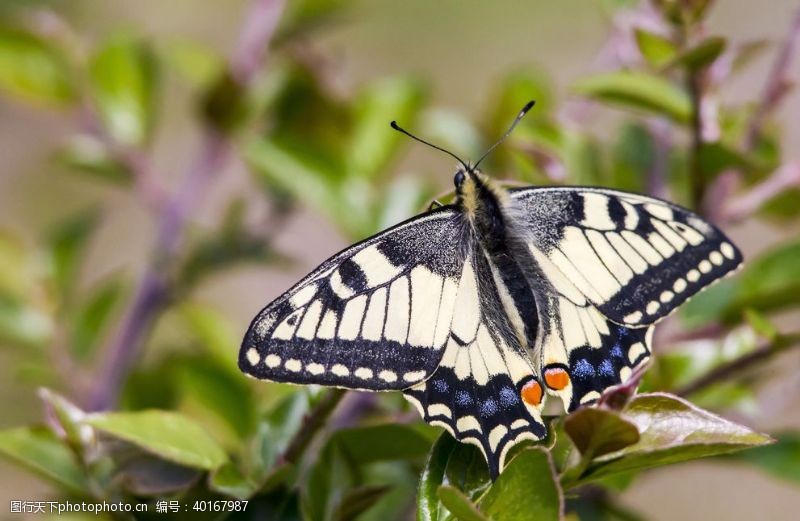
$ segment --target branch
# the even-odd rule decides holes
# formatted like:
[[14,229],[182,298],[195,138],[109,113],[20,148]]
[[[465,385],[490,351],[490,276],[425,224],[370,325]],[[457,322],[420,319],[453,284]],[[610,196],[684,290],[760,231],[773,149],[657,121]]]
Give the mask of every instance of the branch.
[[751,188],[743,194],[728,200],[721,208],[720,220],[729,223],[739,222],[754,214],[767,202],[790,188],[800,187],[800,162],[794,161],[780,167],[765,180]]
[[757,365],[763,364],[780,354],[793,348],[800,347],[800,334],[780,336],[751,352],[743,356],[730,361],[717,367],[690,383],[674,391],[676,395],[684,397],[696,393],[713,385],[733,378],[740,373],[751,370]]
[[310,412],[305,415],[302,425],[289,444],[280,459],[279,464],[282,462],[297,463],[314,438],[346,393],[344,389],[333,388],[327,391],[325,395]]
[[751,150],[762,129],[764,122],[771,112],[775,110],[787,92],[790,85],[788,77],[788,71],[792,63],[800,34],[800,9],[798,9],[793,17],[788,34],[779,52],[768,76],[760,102],[749,123],[743,142],[743,148],[747,151]]
[[[177,254],[183,244],[188,218],[200,201],[214,177],[229,160],[231,148],[228,138],[212,128],[207,127],[197,157],[188,170],[180,187],[166,202],[158,217],[157,236],[151,260],[140,280],[132,304],[125,314],[116,336],[108,347],[95,384],[89,395],[87,405],[90,410],[110,409],[117,401],[120,389],[137,358],[145,339],[151,331],[157,317],[169,303]],[[263,66],[266,47],[273,35],[284,6],[284,0],[253,0],[246,15],[239,43],[228,65],[233,75],[245,86],[252,80]]]

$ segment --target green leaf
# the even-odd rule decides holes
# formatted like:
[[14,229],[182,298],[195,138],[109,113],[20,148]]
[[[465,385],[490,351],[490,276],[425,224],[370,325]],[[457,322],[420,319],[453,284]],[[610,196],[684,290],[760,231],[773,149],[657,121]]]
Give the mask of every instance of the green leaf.
[[310,409],[308,394],[304,391],[298,390],[283,398],[259,423],[255,446],[257,453],[255,457],[261,472],[260,478],[265,477],[280,456],[286,449],[292,438],[302,424],[303,419]]
[[75,100],[75,90],[69,66],[61,51],[52,43],[33,34],[17,28],[0,27],[0,88],[9,94],[32,102],[63,106]]
[[231,431],[238,437],[231,442],[238,443],[254,430],[256,422],[256,403],[250,387],[245,379],[228,371],[213,359],[202,356],[186,357],[176,369],[179,396],[182,400],[182,405],[191,407],[199,405],[203,411],[214,415],[210,419],[223,421],[230,431],[224,431],[219,434],[227,434]]
[[229,462],[220,467],[211,473],[208,478],[208,484],[210,489],[230,497],[234,497],[240,499],[247,499],[254,493],[257,487],[255,483],[241,472],[234,464]]
[[197,482],[201,474],[197,469],[186,467],[148,455],[138,454],[123,463],[114,476],[114,481],[121,482],[125,489],[138,496],[160,497],[166,495],[184,491]]
[[751,308],[748,308],[744,310],[745,319],[757,334],[768,340],[773,341],[778,337],[779,332],[776,326],[767,318],[756,310]]
[[680,123],[685,123],[689,121],[691,112],[691,103],[688,95],[668,81],[658,76],[641,72],[622,71],[596,75],[580,81],[575,85],[574,90],[578,93],[607,103],[658,114],[669,118]]
[[624,448],[635,443],[639,440],[639,433],[635,425],[624,419],[616,412],[597,408],[583,408],[569,415],[566,419],[564,425],[565,430],[583,457],[592,459]]
[[21,427],[0,431],[0,454],[12,461],[50,480],[74,493],[85,494],[88,488],[86,477],[73,452],[49,429],[42,427]]
[[495,521],[518,521],[534,519],[538,521],[559,520],[563,514],[563,494],[557,481],[549,454],[539,447],[524,449],[509,463],[489,490],[479,503],[480,510]]
[[670,62],[676,55],[678,50],[674,42],[663,36],[636,27],[635,32],[635,37],[637,45],[642,55],[652,67],[659,68]]
[[419,83],[403,78],[392,78],[371,84],[354,100],[354,124],[345,162],[345,171],[350,175],[371,179],[383,174],[387,163],[403,138],[399,133],[391,128],[388,122],[395,119],[403,125],[411,125],[423,99],[423,92]]
[[233,375],[237,377],[241,376],[237,363],[239,337],[229,320],[218,310],[208,306],[190,302],[186,302],[179,307],[181,318],[185,321],[192,336],[198,340],[217,364],[226,369]]
[[87,135],[76,135],[69,138],[68,142],[58,151],[55,157],[56,161],[65,166],[75,173],[84,175],[94,180],[100,180],[122,186],[128,186],[132,183],[133,175],[129,168],[110,152],[106,144],[100,139]]
[[189,81],[193,86],[206,87],[222,73],[224,61],[212,48],[207,47],[196,41],[188,40],[174,40],[167,43],[163,55],[165,59],[172,67],[176,71]]
[[150,137],[154,124],[156,113],[157,66],[155,57],[150,47],[142,41],[123,36],[116,36],[104,44],[90,60],[89,69],[93,99],[100,116],[110,134],[121,143],[132,145],[144,145]]
[[669,65],[669,67],[683,66],[692,71],[697,71],[710,65],[724,52],[727,45],[726,39],[721,37],[709,37],[691,48],[683,52],[674,59]]
[[430,448],[430,444],[427,438],[410,426],[398,424],[381,424],[377,425],[343,429],[336,432],[331,438],[329,442],[338,444],[351,460],[359,464],[367,464],[380,461],[399,460],[406,460],[424,456]]
[[62,396],[46,388],[40,388],[38,395],[63,431],[63,434],[59,433],[78,454],[82,454],[86,446],[92,443],[95,438],[92,428],[80,422],[86,417],[86,413],[73,403]]
[[147,410],[136,412],[99,413],[89,415],[85,421],[90,425],[111,436],[131,443],[166,460],[189,467],[210,470],[220,467],[227,461],[227,456],[217,442],[210,437],[203,428],[188,418],[178,413],[158,410]]
[[110,279],[91,292],[87,300],[79,305],[75,316],[72,321],[72,351],[78,359],[86,360],[94,351],[101,339],[110,318],[117,307],[123,294],[123,288],[121,282],[117,279]]
[[346,490],[338,504],[331,517],[332,521],[348,521],[356,519],[385,496],[392,487],[385,485],[365,485]]
[[622,415],[626,420],[636,425],[641,436],[638,442],[623,449],[596,459],[583,475],[581,483],[612,475],[704,457],[728,453],[748,448],[769,444],[772,440],[767,436],[760,434],[701,409],[678,397],[663,393],[639,394],[625,408]]
[[432,447],[420,478],[417,494],[417,521],[440,521],[438,490],[444,480],[445,470],[452,453],[459,444],[455,439],[445,432],[441,434]]
[[776,444],[759,447],[730,456],[731,460],[744,462],[754,465],[773,476],[800,485],[800,434],[793,432],[786,432],[776,435]]
[[444,506],[460,521],[489,521],[487,517],[483,515],[475,504],[460,491],[454,487],[447,485],[443,485],[438,488],[437,495]]
[[95,208],[78,214],[59,223],[50,231],[47,241],[49,245],[54,278],[61,297],[67,300],[74,284],[89,240],[99,220],[100,214]]

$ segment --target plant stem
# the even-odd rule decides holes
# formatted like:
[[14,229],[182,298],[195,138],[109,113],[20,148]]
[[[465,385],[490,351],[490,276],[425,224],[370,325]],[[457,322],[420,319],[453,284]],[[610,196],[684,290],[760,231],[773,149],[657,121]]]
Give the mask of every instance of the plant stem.
[[700,157],[703,142],[702,101],[702,83],[699,72],[689,70],[687,78],[687,88],[689,93],[691,104],[690,137],[691,141],[688,162],[688,171],[690,187],[690,199],[693,210],[701,211],[705,192],[705,179],[701,168]]
[[742,147],[746,151],[751,151],[759,135],[764,122],[771,112],[775,110],[789,89],[791,84],[787,76],[788,71],[792,63],[800,34],[800,8],[795,13],[790,26],[788,34],[776,57],[766,81],[761,99],[748,125]]
[[[142,347],[157,318],[171,300],[176,259],[184,240],[188,221],[216,174],[221,171],[231,155],[229,138],[207,124],[197,157],[188,170],[180,187],[165,203],[158,217],[157,236],[151,259],[138,284],[133,301],[124,316],[116,335],[108,346],[95,383],[88,396],[87,405],[88,410],[106,410],[116,405],[120,390],[139,355]],[[229,68],[241,85],[246,86],[263,67],[266,47],[274,34],[284,6],[284,0],[252,0],[244,19],[239,43],[229,63]]]
[[327,391],[326,394],[304,418],[300,428],[293,438],[282,456],[281,461],[292,463],[297,463],[316,435],[324,425],[328,418],[345,395],[346,391],[343,389],[334,388]]
[[739,373],[750,370],[757,365],[765,363],[780,354],[793,348],[800,347],[800,334],[782,336],[743,356],[730,361],[717,367],[690,383],[674,391],[678,396],[686,397],[718,383],[731,379]]

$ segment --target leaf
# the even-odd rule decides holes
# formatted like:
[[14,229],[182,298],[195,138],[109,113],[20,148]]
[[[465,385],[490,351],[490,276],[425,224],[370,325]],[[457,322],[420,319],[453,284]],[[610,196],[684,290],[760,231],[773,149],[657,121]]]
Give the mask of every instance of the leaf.
[[237,377],[241,376],[237,363],[238,345],[240,339],[229,320],[218,310],[208,306],[190,302],[186,302],[179,307],[180,317],[185,321],[192,335],[200,342],[207,352],[219,366],[228,370],[233,375]]
[[583,475],[582,482],[631,471],[732,452],[771,443],[770,438],[701,409],[678,397],[663,393],[652,393],[635,396],[624,410],[622,416],[638,428],[640,435],[638,442],[623,449],[596,459]]
[[465,494],[469,499],[476,501],[484,494],[491,484],[487,463],[481,451],[475,445],[459,443],[450,454],[445,471],[445,483],[453,485]]
[[608,103],[662,115],[680,123],[686,123],[690,120],[691,104],[688,95],[668,81],[658,76],[641,72],[622,71],[596,75],[580,81],[575,85],[574,90],[578,93]]
[[569,415],[565,420],[564,429],[584,458],[592,459],[622,449],[639,441],[639,433],[635,425],[621,417],[617,412],[596,408],[583,408]]
[[247,499],[254,493],[257,487],[255,483],[247,477],[232,463],[228,462],[211,473],[208,478],[208,485],[211,490],[222,494],[240,499]]
[[117,279],[110,279],[94,290],[88,297],[87,301],[80,304],[72,321],[72,352],[78,359],[85,360],[92,354],[100,341],[110,318],[117,307],[123,294],[123,288],[121,282]]
[[704,40],[693,47],[683,52],[674,59],[667,67],[683,66],[692,71],[696,71],[705,68],[711,64],[724,52],[727,45],[726,39],[721,37],[709,37]]
[[523,450],[509,463],[489,490],[479,503],[479,509],[494,521],[511,521],[536,519],[538,521],[559,520],[563,514],[563,495],[555,476],[550,456],[544,449],[536,447]]
[[58,224],[50,231],[47,241],[49,245],[53,274],[58,289],[62,298],[67,300],[77,277],[77,273],[91,235],[98,223],[100,215],[96,209],[90,209],[73,216]]
[[195,87],[206,87],[221,74],[225,61],[212,49],[192,40],[174,40],[167,43],[163,56],[176,72],[188,80]]
[[176,368],[176,377],[178,384],[178,391],[183,404],[199,404],[203,410],[212,413],[214,418],[223,420],[238,438],[231,441],[237,444],[254,429],[256,422],[256,404],[251,389],[246,380],[227,371],[213,359],[201,355],[184,359],[182,364]]
[[748,323],[758,335],[768,340],[773,341],[779,336],[779,332],[776,326],[767,318],[756,310],[751,308],[744,309],[745,318]]
[[423,101],[423,90],[417,82],[402,78],[392,78],[371,84],[354,100],[353,111],[354,126],[345,161],[345,170],[348,175],[363,177],[370,179],[385,175],[385,166],[403,137],[389,126],[388,121],[395,119],[401,122],[401,126],[411,124]]
[[659,68],[670,62],[676,55],[678,50],[674,42],[663,36],[637,27],[634,32],[637,45],[642,55],[652,67]]
[[459,444],[455,439],[445,432],[441,434],[434,444],[429,453],[427,461],[420,477],[417,494],[417,521],[439,521],[440,517],[439,509],[438,488],[443,484],[445,471],[450,456]]
[[454,487],[447,485],[443,485],[438,488],[437,495],[444,506],[460,521],[489,521],[487,517],[482,514],[475,504],[460,491]]
[[44,427],[20,427],[0,431],[0,454],[12,461],[50,480],[76,494],[85,494],[88,486],[84,472],[76,460],[73,452],[51,431]]
[[304,510],[311,519],[329,519],[339,507],[339,498],[351,488],[357,486],[364,466],[383,461],[399,460],[403,461],[422,456],[427,453],[430,444],[428,439],[410,426],[394,424],[377,425],[342,429],[332,434],[321,450],[319,457],[309,471],[307,488],[303,490],[302,501]]
[[220,446],[207,434],[205,430],[189,418],[177,413],[158,410],[148,410],[135,412],[99,413],[89,415],[85,420],[88,424],[113,437],[126,441],[162,458],[172,462],[194,468],[212,470],[219,467],[227,461],[227,456]]
[[140,454],[124,463],[115,475],[115,480],[119,480],[127,490],[138,496],[156,497],[183,491],[191,487],[199,478],[201,474],[197,469],[187,467],[147,455],[143,456]]
[[740,461],[754,465],[773,476],[800,485],[800,435],[796,432],[785,432],[776,435],[777,443],[760,447],[729,456],[732,461]]
[[429,440],[410,426],[398,424],[380,424],[377,425],[343,429],[336,432],[331,438],[329,442],[339,444],[342,450],[355,462],[359,464],[367,464],[380,461],[399,460],[405,460],[424,456],[428,452],[430,445]]
[[93,99],[100,116],[110,134],[119,142],[130,145],[144,145],[150,137],[154,124],[156,113],[156,94],[158,75],[156,60],[151,48],[142,41],[124,36],[115,36],[104,44],[90,60],[89,69]]
[[43,39],[36,35],[18,28],[0,27],[0,89],[11,95],[17,96],[27,101],[58,106],[64,106],[74,101],[76,97],[71,70],[63,54],[53,43]]
[[86,447],[90,445],[96,439],[92,428],[82,422],[86,415],[84,411],[61,395],[45,388],[40,388],[38,394],[53,417],[52,423],[56,423],[63,431],[56,434],[62,438],[79,454],[83,454]]
[[70,137],[68,142],[57,152],[55,159],[76,173],[80,173],[89,177],[122,186],[128,186],[132,183],[133,175],[129,168],[110,152],[106,144],[102,140],[90,135],[79,134]]
[[282,399],[259,423],[255,446],[257,451],[256,458],[263,478],[276,462],[279,456],[285,451],[294,435],[301,426],[304,418],[310,408],[308,396],[305,391],[300,390],[292,393]]
[[347,490],[343,495],[332,515],[332,521],[347,521],[355,519],[375,504],[391,490],[391,486],[383,485],[364,485]]

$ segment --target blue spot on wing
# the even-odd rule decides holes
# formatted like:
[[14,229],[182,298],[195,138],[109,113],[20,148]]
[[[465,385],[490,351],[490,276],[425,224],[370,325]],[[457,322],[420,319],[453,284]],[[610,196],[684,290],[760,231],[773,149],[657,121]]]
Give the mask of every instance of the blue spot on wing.
[[468,407],[472,405],[473,401],[472,397],[466,391],[460,390],[455,394],[455,400],[458,405],[462,407]]
[[500,390],[500,401],[502,405],[506,408],[517,404],[519,399],[515,390],[509,387],[505,387]]
[[613,365],[610,360],[604,360],[600,365],[598,369],[600,374],[604,376],[614,376],[615,373]]
[[591,363],[584,359],[582,359],[577,361],[572,371],[573,375],[581,379],[587,379],[592,377],[595,375],[595,371]]
[[621,358],[624,356],[620,345],[619,342],[612,347],[610,353],[612,357]]
[[482,403],[481,403],[479,407],[481,415],[485,417],[491,416],[497,413],[499,409],[497,402],[492,398],[488,398]]

